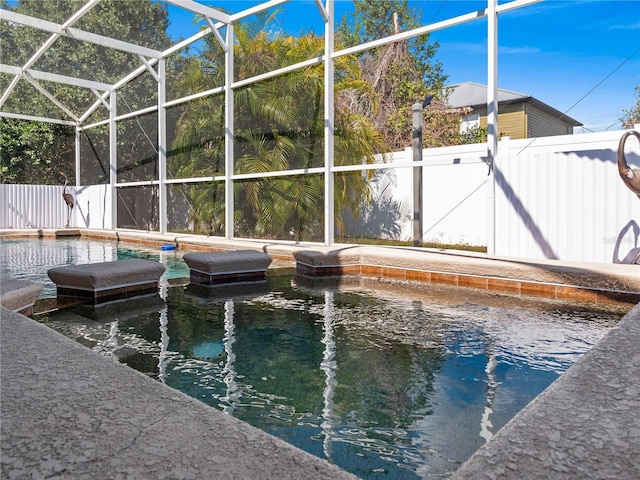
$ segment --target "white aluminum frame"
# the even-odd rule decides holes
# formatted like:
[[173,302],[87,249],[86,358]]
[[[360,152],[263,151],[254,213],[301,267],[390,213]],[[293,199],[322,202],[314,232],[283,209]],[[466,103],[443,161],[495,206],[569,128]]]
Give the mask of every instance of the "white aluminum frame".
[[[117,225],[117,188],[146,185],[159,185],[159,229],[161,233],[167,233],[167,184],[225,181],[225,238],[232,239],[234,235],[234,214],[233,181],[240,180],[307,174],[323,174],[325,179],[324,230],[324,245],[334,244],[334,173],[396,168],[412,168],[426,165],[426,161],[342,166],[334,166],[334,60],[339,57],[360,52],[446,28],[488,17],[488,137],[487,146],[490,180],[489,195],[488,253],[493,254],[495,246],[493,162],[497,153],[497,81],[498,17],[500,13],[537,3],[543,0],[516,0],[500,5],[497,0],[487,0],[487,8],[338,51],[334,50],[334,0],[314,0],[325,24],[325,50],[322,56],[239,81],[233,79],[234,57],[233,53],[234,35],[233,22],[285,3],[291,0],[270,0],[232,15],[227,14],[192,0],[164,0],[165,2],[203,16],[208,24],[207,28],[161,52],[156,50],[72,28],[75,23],[102,0],[87,0],[86,4],[62,25],[0,9],[0,20],[27,26],[48,32],[52,34],[22,67],[0,64],[0,72],[15,75],[0,99],[0,117],[48,122],[76,126],[76,181],[78,185],[80,168],[79,135],[82,130],[109,124],[110,185],[113,208],[112,226]],[[233,93],[236,89],[316,64],[324,64],[324,167],[239,175],[234,173],[234,152]],[[167,151],[166,108],[223,92],[225,97],[225,175],[183,179],[167,179],[166,174],[166,155]],[[141,60],[141,65],[114,85],[38,71],[30,69],[61,35],[138,55]],[[165,60],[171,54],[213,33],[225,53],[225,85],[170,101],[166,101],[166,83]],[[158,111],[158,147],[159,179],[152,181],[117,183],[117,121],[154,111]],[[62,120],[1,111],[19,80],[24,78],[73,120]],[[157,81],[158,95],[157,105],[118,116],[116,90],[146,71]],[[78,117],[39,85],[36,80],[45,80],[90,89],[98,99],[86,112]],[[105,106],[109,114],[109,119],[85,125],[84,121],[101,105]],[[224,40],[218,31],[226,27]]]
[[498,0],[489,0],[488,21],[488,40],[487,51],[488,55],[487,64],[488,71],[487,96],[487,155],[488,171],[487,206],[488,210],[487,229],[487,252],[490,256],[495,254],[495,175],[494,168],[496,155],[498,154],[498,84],[497,80],[498,48],[498,16],[497,12]]

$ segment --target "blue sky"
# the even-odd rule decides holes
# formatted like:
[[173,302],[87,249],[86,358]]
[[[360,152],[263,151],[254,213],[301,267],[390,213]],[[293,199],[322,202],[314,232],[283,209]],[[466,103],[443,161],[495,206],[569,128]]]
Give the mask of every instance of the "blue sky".
[[[498,85],[502,88],[530,95],[583,123],[576,133],[620,129],[619,118],[636,103],[635,87],[640,85],[640,0],[548,0],[499,15],[499,36]],[[431,40],[440,43],[436,59],[441,62],[449,84],[470,81],[487,84],[486,20],[481,20],[431,33]],[[283,6],[278,18],[284,30],[291,34],[306,31],[322,32],[323,25],[313,0],[294,0]],[[486,7],[486,0],[423,0],[408,2],[420,12],[425,25]],[[171,20],[170,35],[188,37],[199,29],[192,22],[190,14],[171,6],[169,10]],[[212,7],[223,7],[230,12],[239,12],[260,2],[253,0],[199,0]],[[351,0],[336,0],[336,22],[353,10]]]

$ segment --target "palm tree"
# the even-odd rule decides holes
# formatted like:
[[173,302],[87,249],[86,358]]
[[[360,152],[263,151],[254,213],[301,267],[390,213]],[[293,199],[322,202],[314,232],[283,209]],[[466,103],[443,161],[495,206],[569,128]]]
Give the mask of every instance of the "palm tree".
[[[323,65],[313,65],[235,90],[234,95],[234,129],[235,142],[234,174],[248,174],[320,167],[324,161]],[[318,241],[323,238],[324,177],[320,174],[286,175],[235,182],[235,234],[240,236]],[[367,115],[362,113],[363,102],[375,112],[377,99],[370,85],[361,79],[358,59],[346,56],[336,60],[335,163],[339,165],[372,162],[375,154],[383,150],[382,138]],[[313,34],[296,37],[276,33],[270,28],[273,15],[255,16],[253,21],[236,26],[235,65],[235,79],[243,79],[322,55],[324,50],[324,39]],[[172,149],[177,154],[169,161],[171,174],[197,176],[204,170],[211,169],[211,163],[223,159],[224,141],[221,136],[213,138],[211,132],[222,133],[222,109],[200,104],[187,107],[177,121],[176,136]],[[202,89],[220,85],[224,73],[217,43],[213,39],[185,73],[183,81],[176,81],[176,87],[199,85]],[[367,177],[359,174],[337,174],[335,178],[335,205],[338,213],[348,206],[355,210],[368,195]],[[200,209],[208,215],[217,209],[201,204],[193,204],[194,216],[203,220]],[[349,99],[359,98],[359,109],[350,108]],[[342,229],[341,216],[337,214],[337,228]]]

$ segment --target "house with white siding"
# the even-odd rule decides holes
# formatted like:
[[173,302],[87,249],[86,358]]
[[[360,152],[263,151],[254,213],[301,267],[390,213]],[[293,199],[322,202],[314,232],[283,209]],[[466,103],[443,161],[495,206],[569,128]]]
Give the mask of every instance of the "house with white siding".
[[[498,135],[503,136],[508,136],[514,139],[520,139],[572,134],[574,127],[582,126],[582,123],[529,95],[499,88],[497,93],[498,107]],[[464,82],[450,87],[450,92],[447,103],[449,107],[459,109],[471,109],[470,113],[463,118],[461,124],[461,132],[473,127],[487,128],[487,86],[471,82]]]

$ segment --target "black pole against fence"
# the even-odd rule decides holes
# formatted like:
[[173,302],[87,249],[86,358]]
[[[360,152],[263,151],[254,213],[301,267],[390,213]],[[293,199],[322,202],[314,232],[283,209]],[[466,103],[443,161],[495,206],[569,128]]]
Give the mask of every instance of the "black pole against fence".
[[[413,246],[420,246],[423,240],[422,236],[423,228],[422,203],[422,178],[423,170],[422,165],[413,168]],[[414,104],[412,109],[413,113],[412,146],[413,162],[422,162],[423,157],[422,138],[422,133],[423,109],[429,104],[434,96],[431,95],[426,97],[422,105],[418,103]]]

